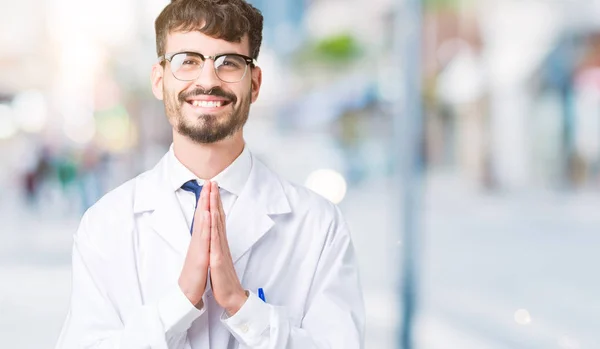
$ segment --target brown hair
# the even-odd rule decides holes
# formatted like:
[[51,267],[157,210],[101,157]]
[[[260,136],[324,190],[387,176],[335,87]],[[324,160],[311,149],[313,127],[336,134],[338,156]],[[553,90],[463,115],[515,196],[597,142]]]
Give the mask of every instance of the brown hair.
[[259,54],[262,39],[263,17],[260,11],[244,0],[172,0],[170,4],[165,7],[155,21],[156,43],[157,55],[161,56],[165,54],[166,40],[168,34],[173,31],[199,31],[206,35],[231,42],[240,42],[244,35],[248,34],[249,40],[250,54],[252,58],[257,59]]

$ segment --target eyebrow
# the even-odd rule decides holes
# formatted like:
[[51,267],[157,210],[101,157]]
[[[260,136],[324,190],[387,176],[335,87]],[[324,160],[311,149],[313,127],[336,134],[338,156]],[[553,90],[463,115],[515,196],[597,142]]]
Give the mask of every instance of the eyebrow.
[[198,50],[184,48],[184,49],[179,50],[175,51],[171,51],[174,53],[186,52],[190,52],[204,55],[205,56],[217,56],[231,54],[235,54],[239,55],[248,56],[247,54],[238,52],[223,52],[212,55],[208,55],[204,53],[197,51]]

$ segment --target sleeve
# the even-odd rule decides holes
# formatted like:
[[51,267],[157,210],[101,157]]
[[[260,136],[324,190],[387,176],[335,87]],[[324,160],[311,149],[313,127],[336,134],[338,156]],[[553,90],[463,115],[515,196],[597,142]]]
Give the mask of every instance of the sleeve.
[[260,298],[251,292],[247,301],[237,313],[229,318],[224,313],[221,320],[237,341],[252,349],[359,349],[364,347],[364,330],[365,316],[364,305],[353,248],[349,232],[338,211],[338,221],[333,225],[330,237],[324,248],[313,279],[306,310],[300,327],[293,326],[285,308],[264,303]]
[[102,258],[87,237],[88,219],[86,213],[74,238],[72,261],[72,290],[69,310],[55,349],[80,349],[84,348],[103,349],[147,349],[177,349],[185,347],[186,332],[193,321],[204,313],[204,309],[196,309],[177,286],[155,304],[143,305],[130,310],[133,315],[127,316],[127,321],[123,321],[120,311],[115,307],[108,295],[106,282],[101,278]]

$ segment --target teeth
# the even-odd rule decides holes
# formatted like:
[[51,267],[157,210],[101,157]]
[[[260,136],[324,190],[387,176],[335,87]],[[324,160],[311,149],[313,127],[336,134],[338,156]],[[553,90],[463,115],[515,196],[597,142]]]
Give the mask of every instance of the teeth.
[[222,103],[221,101],[202,101],[194,100],[192,103],[193,106],[207,108],[221,107]]

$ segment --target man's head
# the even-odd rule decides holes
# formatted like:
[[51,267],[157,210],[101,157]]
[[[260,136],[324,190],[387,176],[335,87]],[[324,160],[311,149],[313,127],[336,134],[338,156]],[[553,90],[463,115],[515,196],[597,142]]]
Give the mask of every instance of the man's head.
[[255,65],[255,60],[258,56],[262,39],[262,28],[263,18],[259,11],[243,0],[174,0],[164,9],[155,22],[157,54],[160,58],[158,63],[154,65],[152,74],[153,92],[157,98],[164,100],[167,117],[176,131],[198,143],[214,143],[233,135],[240,131],[247,119],[250,105],[258,96],[262,78],[260,68]]

